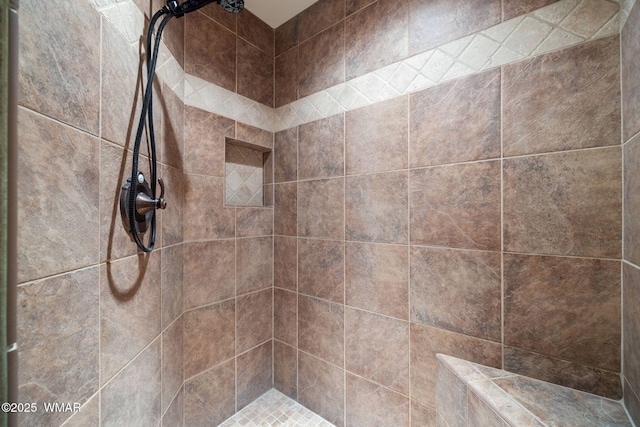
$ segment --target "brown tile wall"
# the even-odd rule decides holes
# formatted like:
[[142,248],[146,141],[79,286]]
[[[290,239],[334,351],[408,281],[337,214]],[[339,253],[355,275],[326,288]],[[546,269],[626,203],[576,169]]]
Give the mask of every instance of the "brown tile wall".
[[[149,426],[216,425],[272,387],[273,343],[273,208],[224,207],[225,137],[231,137],[273,149],[273,134],[187,106],[161,80],[156,83],[154,101],[160,177],[165,180],[168,209],[159,213],[157,248],[149,255],[139,254],[121,224],[118,200],[120,187],[130,173],[132,136],[140,110],[137,45],[132,45],[85,0],[72,0],[60,8],[43,7],[35,1],[22,1],[20,37],[21,41],[19,140],[19,294],[20,402],[81,402],[83,411],[73,416],[68,425],[124,425]],[[171,53],[190,72],[262,103],[273,105],[273,30],[246,11],[239,17],[207,8],[170,24],[164,38]],[[73,414],[41,412],[19,416],[23,426],[59,426]],[[148,174],[147,160],[143,156],[140,168]],[[221,57],[229,61],[218,68],[213,67]],[[150,10],[150,0],[136,3]],[[154,10],[163,2],[153,0]]]
[[[444,353],[616,399],[622,398],[621,367],[622,151],[620,145],[619,37],[610,37],[486,72],[276,133],[275,177],[275,287],[277,298],[274,337],[274,386],[338,425],[436,425],[436,353]],[[327,27],[300,44],[302,15],[276,30],[276,60],[307,44],[335,29],[339,13],[325,1],[318,9]],[[348,5],[361,11],[346,18],[347,29],[353,16],[366,10],[369,15],[357,18],[365,26],[385,5],[382,1]],[[633,387],[640,371],[631,356],[627,386]],[[626,162],[640,165],[639,151],[630,144]],[[640,328],[636,304],[628,308],[628,321]],[[487,17],[493,14],[493,1],[478,2],[478,7],[488,7]],[[434,2],[411,2],[411,7],[436,7]],[[586,94],[574,82],[585,81]],[[640,294],[638,285],[624,292]]]
[[634,75],[634,71],[640,62],[640,5],[636,2],[621,33],[621,59],[622,115],[624,185],[623,189],[624,213],[623,247],[624,247],[622,324],[624,333],[623,338],[623,366],[624,400],[629,413],[636,424],[640,424],[640,238],[640,216],[638,209],[640,209],[640,138],[640,83]]

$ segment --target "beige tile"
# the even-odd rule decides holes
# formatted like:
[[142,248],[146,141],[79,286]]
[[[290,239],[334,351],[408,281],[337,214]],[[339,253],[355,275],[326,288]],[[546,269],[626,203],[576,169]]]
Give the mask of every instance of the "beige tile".
[[[19,74],[19,103],[38,112],[98,135],[100,102],[100,15],[89,3],[81,0],[73,0],[62,4],[26,2],[21,3],[19,50],[20,61]],[[67,159],[65,155],[56,156]],[[80,62],[76,58],[84,58]]]
[[254,238],[238,239],[236,246],[236,295],[240,295],[246,293],[270,287],[273,285],[273,237],[258,237]]
[[[162,245],[167,246],[183,242],[183,226],[185,210],[185,195],[186,185],[185,178],[181,170],[168,166],[160,166],[161,174],[165,187],[165,198],[167,201],[167,207],[159,213],[161,220],[161,230]],[[160,190],[158,186],[158,196]]]
[[624,228],[623,232],[624,244],[624,259],[628,260],[636,265],[640,265],[640,242],[639,238],[640,234],[640,217],[638,214],[640,207],[640,181],[637,176],[640,169],[640,137],[636,136],[626,143],[623,148],[624,164],[624,186],[623,195],[624,215],[623,222]]
[[[99,144],[96,138],[24,109],[20,109],[18,115],[19,136],[17,190],[18,194],[17,267],[17,279],[19,283],[83,267],[97,263],[99,256],[100,235],[99,198]],[[80,221],[69,221],[69,209],[84,220]]]
[[620,51],[621,55],[621,73],[622,107],[623,141],[627,141],[633,136],[640,131],[640,104],[637,99],[640,99],[640,84],[635,77],[635,71],[640,65],[640,24],[640,5],[634,5],[630,13],[626,23],[622,30],[620,39],[621,47]]
[[310,239],[298,239],[298,292],[304,294],[329,300],[340,303],[344,303],[344,243],[337,241]]
[[415,426],[434,427],[436,426],[436,411],[435,407],[424,405],[412,399],[411,404],[411,425]]
[[185,107],[183,101],[166,84],[162,84],[162,95],[153,100],[162,104],[162,133],[160,153],[159,159],[164,163],[181,170],[184,168],[185,138]]
[[597,32],[619,9],[618,5],[609,2],[598,0],[586,0],[579,5],[562,23],[563,27],[582,37],[588,37]]
[[264,154],[262,151],[227,143],[225,150],[225,202],[227,206],[264,206],[263,192],[264,176]]
[[273,293],[271,289],[267,289],[259,292],[250,294],[237,298],[237,309],[236,332],[237,336],[236,345],[236,354],[241,353],[272,338],[273,334],[272,321],[273,323]]
[[624,286],[623,291],[624,298],[623,299],[623,359],[624,363],[623,370],[625,378],[631,387],[637,392],[640,388],[640,349],[639,345],[640,339],[640,311],[638,304],[640,293],[640,271],[636,268],[625,263],[623,269],[623,282]]
[[370,175],[346,177],[346,240],[352,240],[370,242],[407,244],[408,240],[409,227],[408,220],[408,172],[399,172],[381,173]]
[[344,305],[300,295],[298,299],[298,348],[335,365],[342,366],[344,362]]
[[621,158],[620,148],[610,148],[599,150],[589,150],[504,160],[504,250],[515,252],[619,258],[621,253]]
[[405,396],[395,393],[381,386],[350,374],[346,374],[346,415],[349,425],[362,427],[377,426],[387,426],[408,427],[410,424],[409,403],[409,399]]
[[270,341],[242,355],[237,358],[237,408],[241,409],[269,390],[272,385],[272,342]]
[[347,242],[346,246],[345,269],[345,296],[347,305],[382,314],[408,320],[409,282],[409,253],[407,247],[390,245]]
[[119,426],[128,424],[132,425],[154,427],[161,421],[161,344],[159,339],[154,342],[139,355],[109,383],[105,386],[101,393],[101,419],[100,426]]
[[175,398],[171,403],[169,407],[163,416],[162,423],[162,427],[184,427],[184,393],[182,387]]
[[403,96],[362,108],[346,112],[346,174],[355,174],[408,168],[408,96]]
[[101,265],[100,270],[100,358],[101,384],[105,383],[115,374],[128,363],[160,333],[161,321],[161,291],[160,287],[161,271],[161,253],[154,252],[149,255],[132,257]]
[[505,255],[504,280],[504,341],[507,345],[615,372],[620,369],[620,263],[616,261],[517,255]]
[[19,401],[39,403],[39,412],[20,415],[20,424],[25,426],[48,425],[59,425],[69,414],[43,412],[42,402],[68,401],[83,402],[99,389],[99,275],[98,268],[93,267],[32,283],[18,288],[17,295],[17,327],[20,367],[18,379],[19,387],[18,393]]
[[411,171],[410,179],[411,185],[411,243],[445,247],[490,250],[500,250],[500,161],[490,161],[486,162],[429,168]]
[[409,363],[410,359],[409,348],[410,342],[409,323],[353,309],[347,308],[345,315],[345,339],[346,369],[353,373],[376,382],[405,395],[409,395]]
[[[98,393],[91,398],[90,400],[83,404],[79,412],[77,412],[70,417],[65,423],[65,427],[83,427],[91,425],[99,425],[100,421],[100,394]],[[27,413],[22,415],[26,417]]]
[[453,372],[444,364],[439,359],[437,369],[437,381],[436,388],[437,396],[436,400],[437,406],[437,411],[442,417],[448,425],[459,426],[466,425],[467,419],[467,385]]
[[234,301],[228,301],[185,312],[184,317],[184,378],[189,378],[233,357],[235,353],[235,326],[236,306]]
[[412,247],[411,252],[411,321],[500,343],[502,334],[501,328],[502,316],[501,291],[501,257],[499,253]]
[[469,427],[480,427],[486,425],[490,425],[496,427],[508,427],[508,425],[490,406],[477,396],[477,394],[473,392],[468,392],[468,423]]
[[304,237],[314,237],[336,239],[344,239],[344,178],[339,178],[300,182],[298,186],[298,204],[297,208],[298,226],[298,235]]

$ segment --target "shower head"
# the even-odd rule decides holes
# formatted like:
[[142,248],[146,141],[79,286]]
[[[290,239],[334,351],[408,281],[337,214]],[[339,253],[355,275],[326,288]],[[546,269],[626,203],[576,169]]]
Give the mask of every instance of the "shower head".
[[187,13],[192,12],[210,3],[215,2],[221,5],[224,10],[231,13],[237,13],[244,9],[244,0],[187,0],[180,4],[175,0],[167,0],[167,7],[172,14],[177,17],[180,17]]

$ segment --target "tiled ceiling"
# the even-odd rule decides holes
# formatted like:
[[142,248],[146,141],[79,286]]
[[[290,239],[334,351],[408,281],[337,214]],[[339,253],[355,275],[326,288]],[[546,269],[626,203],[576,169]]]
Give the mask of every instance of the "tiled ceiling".
[[245,0],[245,7],[255,15],[273,28],[276,28],[319,0]]

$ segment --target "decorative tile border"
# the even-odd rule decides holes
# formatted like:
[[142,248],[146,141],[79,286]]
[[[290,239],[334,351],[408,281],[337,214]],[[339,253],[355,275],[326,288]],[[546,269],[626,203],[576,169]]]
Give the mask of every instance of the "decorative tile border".
[[[184,72],[163,43],[158,61],[157,74],[187,104],[265,130],[276,132],[427,88],[451,80],[604,37],[620,33],[621,22],[628,14],[635,0],[622,0],[622,8],[616,1],[602,0],[562,0],[548,6],[438,47],[298,100],[276,109],[264,105]],[[144,16],[132,0],[89,0],[96,8],[123,36],[137,51],[144,29]]]

